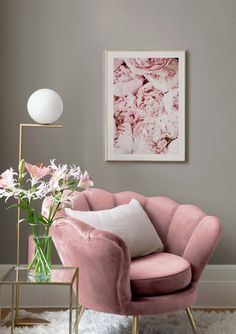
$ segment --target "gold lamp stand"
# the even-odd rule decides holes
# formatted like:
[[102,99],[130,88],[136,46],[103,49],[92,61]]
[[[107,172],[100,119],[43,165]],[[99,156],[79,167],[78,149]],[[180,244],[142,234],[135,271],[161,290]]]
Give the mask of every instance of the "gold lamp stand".
[[[22,159],[22,155],[23,139],[24,129],[27,128],[53,128],[55,129],[64,127],[62,125],[52,124],[40,124],[34,123],[36,124],[20,124],[19,129],[19,153],[18,151],[19,163]],[[20,224],[17,224],[16,239],[17,246],[16,253],[16,264],[20,266]],[[15,325],[17,326],[21,326],[25,324],[23,322],[19,322],[19,285],[16,285],[16,315],[15,319],[16,319]],[[21,218],[21,212],[20,208],[18,208],[17,217],[17,222],[19,222]]]

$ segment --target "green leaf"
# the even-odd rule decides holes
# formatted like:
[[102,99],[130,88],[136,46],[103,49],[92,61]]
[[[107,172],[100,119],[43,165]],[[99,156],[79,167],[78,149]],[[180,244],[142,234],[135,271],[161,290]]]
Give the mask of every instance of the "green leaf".
[[15,229],[17,229],[17,226],[24,221],[27,221],[27,219],[22,219],[18,221]]
[[48,225],[49,224],[49,220],[45,217],[41,216],[38,216],[38,219],[41,224]]
[[24,210],[28,209],[27,208],[24,204],[13,204],[9,206],[8,205],[7,209],[14,208],[20,208]]

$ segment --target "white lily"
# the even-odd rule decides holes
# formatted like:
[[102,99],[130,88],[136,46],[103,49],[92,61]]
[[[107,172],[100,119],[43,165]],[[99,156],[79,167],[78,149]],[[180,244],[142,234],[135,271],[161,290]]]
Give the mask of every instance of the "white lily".
[[74,165],[70,166],[70,168],[69,173],[68,171],[69,176],[73,177],[73,178],[78,180],[79,179],[80,179],[82,172],[81,174],[81,170],[80,167],[75,167],[77,166]]

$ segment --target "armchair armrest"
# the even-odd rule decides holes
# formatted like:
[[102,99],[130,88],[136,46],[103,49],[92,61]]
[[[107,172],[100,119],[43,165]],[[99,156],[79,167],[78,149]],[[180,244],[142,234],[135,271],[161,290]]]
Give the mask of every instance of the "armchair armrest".
[[192,269],[192,282],[196,284],[201,276],[203,270],[214,251],[216,247],[220,237],[221,231],[221,226],[220,222],[218,218],[213,216],[205,216],[199,223],[194,230],[187,244],[183,253],[183,257],[191,263]]
[[221,234],[221,225],[219,219],[216,217],[206,215],[202,210],[195,206],[191,205],[178,205],[173,213],[167,237],[166,251],[183,257],[190,262],[192,269],[192,283],[196,284],[198,281],[204,268],[215,249]]
[[51,234],[59,255],[64,266],[79,266],[80,270],[79,285],[79,293],[80,303],[84,306],[98,311],[122,314],[122,305],[128,303],[131,299],[130,279],[129,275],[130,269],[130,256],[126,245],[123,240],[111,233],[95,229],[89,225],[75,219],[69,218],[63,218],[53,224]]

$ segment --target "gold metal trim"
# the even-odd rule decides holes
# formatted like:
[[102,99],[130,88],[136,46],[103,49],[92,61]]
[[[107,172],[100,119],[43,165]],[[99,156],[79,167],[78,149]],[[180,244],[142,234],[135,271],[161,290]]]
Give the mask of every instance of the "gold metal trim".
[[15,322],[15,327],[33,326],[42,324],[45,325],[49,324],[50,322],[46,320],[42,319],[33,319],[29,321],[27,321],[23,319],[19,319],[18,322]]
[[46,128],[62,128],[63,126],[64,125],[54,124],[45,124],[29,123],[21,123],[20,126],[23,127],[31,127]]
[[73,302],[72,304],[73,294],[73,289],[72,285],[70,285],[69,304],[69,334],[72,334],[72,306]]
[[132,327],[132,334],[138,334],[139,332],[139,320],[138,316],[133,316]]
[[14,307],[15,291],[15,286],[13,282],[12,287],[12,300],[11,315],[11,334],[13,334],[15,325],[14,312]]
[[79,324],[80,322],[86,309],[85,307],[81,305],[78,315],[77,324],[77,330],[79,326]]
[[72,286],[74,284],[75,278],[76,280],[79,274],[79,268],[77,267],[71,281]]
[[19,278],[19,271],[17,267],[15,267],[16,273],[16,309],[15,316],[16,320],[15,318],[16,325],[18,323],[19,319],[19,308],[20,292],[20,288],[18,284],[17,285]]
[[76,273],[77,273],[76,280],[76,295],[75,293],[76,297],[76,317],[74,326],[75,328],[75,334],[78,334],[78,326],[79,322],[78,319],[79,319],[78,312],[78,306],[79,290],[79,268],[77,268]]
[[197,334],[197,329],[196,324],[194,320],[192,312],[190,307],[187,307],[186,310],[189,320],[191,324],[192,330],[193,328],[193,333],[196,334]]

